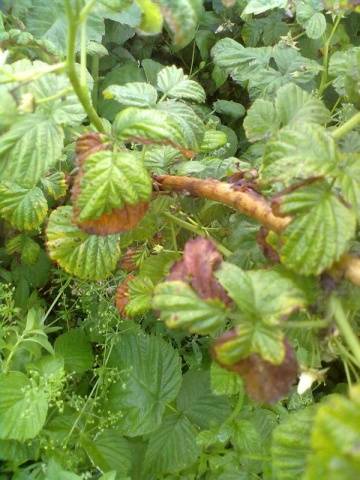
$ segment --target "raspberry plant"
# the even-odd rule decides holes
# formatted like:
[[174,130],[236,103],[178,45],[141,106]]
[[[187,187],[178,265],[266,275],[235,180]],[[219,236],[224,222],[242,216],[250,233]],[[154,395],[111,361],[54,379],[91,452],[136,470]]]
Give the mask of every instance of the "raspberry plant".
[[0,234],[0,479],[48,479],[183,479],[352,480],[360,476],[360,383],[359,299],[360,269],[358,222],[360,203],[360,7],[356,1],[278,0],[4,0],[0,17]]

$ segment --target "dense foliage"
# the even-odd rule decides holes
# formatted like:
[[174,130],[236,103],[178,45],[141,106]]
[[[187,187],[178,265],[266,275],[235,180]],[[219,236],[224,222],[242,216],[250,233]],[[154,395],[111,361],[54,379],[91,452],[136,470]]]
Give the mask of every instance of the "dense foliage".
[[0,479],[205,480],[354,480],[360,477],[360,248],[358,227],[360,203],[360,21],[358,0],[3,0],[0,25]]

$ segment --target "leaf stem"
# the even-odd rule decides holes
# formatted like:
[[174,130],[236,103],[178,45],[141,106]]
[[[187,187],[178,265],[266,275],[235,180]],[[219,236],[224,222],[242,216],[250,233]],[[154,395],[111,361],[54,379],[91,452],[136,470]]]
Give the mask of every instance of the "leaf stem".
[[330,308],[339,329],[346,342],[350,348],[356,360],[358,368],[360,366],[360,345],[359,340],[352,328],[349,322],[348,317],[345,313],[340,301],[335,297],[330,298]]
[[327,84],[328,77],[329,61],[329,51],[331,42],[334,35],[338,27],[342,17],[343,16],[339,15],[336,18],[329,36],[325,43],[324,48],[323,66],[323,70],[320,85],[318,94],[321,96],[328,85]]
[[[91,100],[87,86],[83,86],[79,80],[76,69],[76,41],[79,24],[87,19],[82,13],[82,17],[77,16],[77,12],[73,14],[70,0],[65,0],[65,7],[68,20],[67,56],[67,62],[66,62],[68,77],[79,100],[87,114],[90,121],[100,133],[105,133],[105,130],[101,120],[93,106]],[[85,9],[90,5],[90,1],[81,12],[89,12],[91,8]]]
[[338,140],[344,136],[359,125],[360,123],[360,112],[358,112],[348,120],[342,125],[338,127],[333,131],[332,130],[332,135],[335,140]]

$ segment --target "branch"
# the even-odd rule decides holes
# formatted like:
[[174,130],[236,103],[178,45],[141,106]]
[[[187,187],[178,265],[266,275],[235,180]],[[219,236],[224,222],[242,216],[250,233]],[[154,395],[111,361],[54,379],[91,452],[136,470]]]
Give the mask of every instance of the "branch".
[[[271,207],[265,198],[253,191],[244,191],[240,190],[228,183],[210,179],[201,179],[182,176],[164,175],[154,177],[158,188],[162,190],[181,192],[185,192],[197,197],[209,199],[228,205],[238,211],[256,220],[268,229],[279,233],[287,227],[292,219],[290,216],[284,217],[276,216],[272,211]],[[346,279],[350,281],[356,285],[360,286],[360,258],[344,255],[340,261],[336,264],[336,270],[344,275]]]

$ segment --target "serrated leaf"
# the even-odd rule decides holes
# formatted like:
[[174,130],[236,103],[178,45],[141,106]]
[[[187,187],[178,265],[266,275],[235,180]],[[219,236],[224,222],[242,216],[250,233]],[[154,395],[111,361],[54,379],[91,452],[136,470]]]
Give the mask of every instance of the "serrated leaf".
[[121,380],[112,385],[109,390],[107,407],[113,412],[121,411],[123,415],[120,424],[122,431],[128,436],[137,436],[152,432],[160,426],[165,409],[165,405],[175,399],[181,385],[181,365],[180,358],[175,350],[161,338],[140,334],[123,334],[114,346],[109,361],[108,366],[118,369],[121,373]]
[[178,414],[171,414],[166,416],[160,428],[153,433],[150,437],[148,446],[145,455],[145,471],[151,473],[159,475],[168,473],[177,472],[191,466],[197,459],[200,454],[200,448],[196,442],[196,438],[197,430],[186,417]]
[[33,265],[37,260],[39,256],[40,251],[40,247],[38,243],[28,236],[24,234],[21,234],[14,237],[7,241],[6,246],[6,251],[11,255],[18,252],[21,256],[21,260],[24,264],[29,265]]
[[280,88],[277,93],[275,101],[275,106],[278,119],[281,125],[284,126],[293,123],[302,123],[306,122],[311,123],[326,124],[330,118],[330,112],[321,100],[313,96],[301,88],[294,84],[289,84]]
[[312,451],[304,477],[304,480],[314,480],[326,478],[326,480],[345,480],[358,478],[360,474],[360,457],[358,449],[360,434],[360,391],[359,384],[350,389],[350,398],[336,394],[329,397],[323,404],[319,406],[314,422],[311,441]]
[[194,292],[190,286],[181,281],[168,281],[157,285],[154,292],[153,307],[156,310],[160,310],[160,317],[166,324],[170,328],[178,328],[185,329],[192,333],[207,334],[215,331],[224,324],[226,316],[226,309],[223,303],[218,300],[203,300]]
[[149,109],[143,109],[130,107],[117,114],[113,126],[115,133],[119,140],[128,141],[132,141],[140,143],[157,143],[167,145],[171,145],[177,148],[178,146],[186,148],[188,145],[180,125],[168,114],[164,111]]
[[148,170],[156,174],[163,174],[168,172],[168,168],[178,161],[181,157],[181,154],[174,148],[170,146],[155,146],[144,151],[144,163]]
[[244,127],[247,137],[250,142],[254,142],[260,140],[264,140],[269,138],[279,129],[279,121],[273,104],[271,101],[262,99],[257,99],[249,109],[244,122]]
[[240,377],[236,373],[228,371],[220,366],[215,362],[212,362],[210,370],[211,384],[211,389],[215,395],[234,395],[243,391],[243,383]]
[[184,103],[173,100],[167,100],[169,101],[162,102],[158,104],[157,109],[166,112],[172,119],[177,124],[177,128],[182,132],[186,148],[197,151],[203,139],[205,130],[203,122],[190,106]]
[[56,338],[54,346],[56,354],[64,359],[65,370],[70,373],[74,372],[77,373],[83,373],[87,370],[91,369],[94,361],[91,345],[85,333],[80,329],[72,329]]
[[152,183],[151,178],[144,166],[142,161],[138,156],[131,152],[127,151],[121,151],[113,152],[104,150],[89,156],[81,166],[81,174],[78,185],[79,190],[74,201],[74,206],[76,213],[77,220],[81,223],[89,220],[94,220],[116,209],[121,209],[128,205],[135,205],[140,203],[149,201],[152,189]]
[[331,136],[323,127],[313,124],[302,123],[289,126],[283,128],[274,139],[267,144],[264,157],[262,172],[263,177],[268,181],[274,180],[283,182],[286,185],[293,183],[295,179],[300,179],[315,176],[325,175],[329,173],[333,174],[337,171],[339,156],[338,150],[334,140]]
[[159,0],[160,7],[165,20],[173,36],[174,42],[179,48],[183,48],[194,38],[201,13],[202,13],[202,2],[199,0]]
[[59,171],[52,173],[47,176],[42,178],[40,182],[41,182],[41,186],[45,193],[51,197],[56,200],[65,196],[68,187],[66,181],[64,173]]
[[322,12],[320,11],[324,9],[324,5],[322,1],[315,2],[312,0],[299,0],[296,5],[296,18],[299,24],[305,28],[306,33],[309,38],[313,39],[317,39],[321,37],[324,33],[326,29],[326,19]]
[[24,188],[15,183],[9,182],[2,182],[0,185],[0,217],[5,219],[15,228],[19,230],[33,230],[38,228],[44,220],[47,214],[48,206],[47,202],[42,192],[38,187],[28,188]]
[[129,443],[119,431],[107,429],[100,432],[94,439],[90,439],[88,436],[84,435],[81,438],[81,443],[92,462],[100,471],[104,472],[115,471],[120,475],[126,475],[130,468],[132,460],[132,452]]
[[277,480],[292,480],[295,478],[301,478],[304,474],[308,458],[311,451],[310,443],[311,437],[311,432],[316,409],[311,407],[290,414],[273,430],[273,435],[271,449],[272,465],[274,474]]
[[72,223],[72,208],[68,206],[57,208],[50,216],[46,233],[47,237],[47,245],[50,258],[55,261],[70,274],[77,276],[83,279],[96,280],[103,279],[110,275],[115,268],[120,256],[119,239],[119,235],[109,235],[105,237],[87,234]]
[[129,281],[128,285],[129,291],[129,301],[125,308],[126,312],[130,317],[142,314],[151,309],[152,304],[152,300],[154,289],[154,285],[151,279],[143,276],[139,276]]
[[351,238],[355,235],[356,221],[355,212],[341,201],[331,190],[326,182],[317,182],[312,185],[301,188],[285,196],[282,202],[281,211],[285,214],[296,215],[294,219],[281,235],[281,245],[280,254],[281,260],[286,266],[300,274],[309,275],[318,275],[336,262],[347,249]]
[[227,397],[215,397],[211,390],[210,381],[210,372],[202,370],[189,370],[183,377],[182,386],[176,401],[177,409],[193,423],[202,429],[209,429],[223,423],[230,413],[230,406]]
[[261,320],[269,325],[278,324],[281,318],[289,314],[295,309],[303,307],[306,303],[306,297],[304,291],[300,289],[290,277],[274,270],[260,270],[244,271],[235,265],[225,262],[223,262],[220,268],[215,274],[222,285],[227,291],[229,295],[238,306],[246,319]]
[[34,186],[40,179],[56,162],[60,157],[62,151],[64,136],[62,128],[56,125],[54,121],[43,115],[37,114],[31,114],[25,116],[14,124],[11,129],[0,137],[0,153],[3,157],[0,163],[0,175],[2,179],[21,183],[30,186]]
[[142,82],[134,82],[123,85],[111,85],[104,90],[103,94],[106,99],[113,99],[125,106],[146,107],[152,107],[156,104],[158,95],[156,89],[152,85]]
[[245,8],[242,13],[243,15],[252,14],[258,15],[259,14],[275,8],[285,8],[287,4],[287,0],[249,0]]
[[205,102],[206,96],[204,89],[199,83],[193,80],[189,79],[188,75],[185,75],[182,69],[172,65],[164,68],[158,73],[157,80],[157,85],[160,91],[168,97],[173,98],[190,100],[201,103]]
[[45,422],[48,408],[48,403],[46,394],[43,390],[33,383],[21,372],[10,372],[9,374],[0,374],[0,439],[11,439],[20,441],[24,441],[33,438],[39,433]]
[[204,136],[202,143],[200,146],[200,151],[204,153],[211,152],[220,148],[224,146],[228,142],[228,138],[225,132],[220,130],[206,130]]

